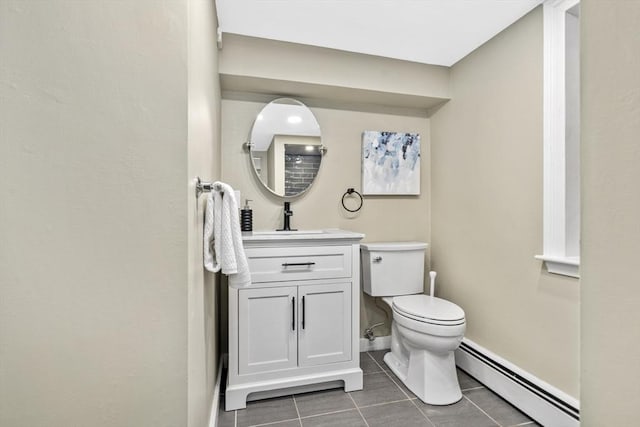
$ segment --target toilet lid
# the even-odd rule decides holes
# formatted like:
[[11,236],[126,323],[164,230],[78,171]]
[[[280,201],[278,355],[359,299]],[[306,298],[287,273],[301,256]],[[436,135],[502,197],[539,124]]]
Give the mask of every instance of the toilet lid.
[[399,312],[413,318],[422,319],[427,322],[430,321],[457,321],[464,320],[465,314],[463,310],[455,304],[443,299],[420,294],[421,295],[410,295],[393,297],[393,307]]

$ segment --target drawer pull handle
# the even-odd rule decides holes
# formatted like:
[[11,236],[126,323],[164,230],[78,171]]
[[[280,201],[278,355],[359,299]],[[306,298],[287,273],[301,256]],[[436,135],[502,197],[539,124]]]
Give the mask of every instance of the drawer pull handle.
[[303,262],[299,263],[282,263],[282,265],[284,268],[294,266],[311,266],[315,265],[315,262]]
[[304,331],[305,327],[305,296],[302,296],[302,328]]
[[295,303],[295,297],[292,297],[292,330],[295,331],[295,312],[296,308]]

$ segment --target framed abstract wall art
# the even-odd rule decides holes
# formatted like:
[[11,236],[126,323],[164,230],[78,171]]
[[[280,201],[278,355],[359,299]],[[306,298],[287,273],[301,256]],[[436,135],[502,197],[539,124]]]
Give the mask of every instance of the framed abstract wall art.
[[416,133],[407,133],[376,131],[364,131],[362,141],[362,189],[364,195],[420,195],[420,135]]

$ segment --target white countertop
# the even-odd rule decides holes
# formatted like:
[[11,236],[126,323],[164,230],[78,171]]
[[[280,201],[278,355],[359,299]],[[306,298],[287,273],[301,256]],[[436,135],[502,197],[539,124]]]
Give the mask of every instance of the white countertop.
[[354,240],[358,241],[365,237],[365,234],[338,229],[318,229],[314,230],[280,231],[270,230],[246,232],[242,232],[242,238],[244,243],[263,242],[292,241],[308,241],[331,240]]

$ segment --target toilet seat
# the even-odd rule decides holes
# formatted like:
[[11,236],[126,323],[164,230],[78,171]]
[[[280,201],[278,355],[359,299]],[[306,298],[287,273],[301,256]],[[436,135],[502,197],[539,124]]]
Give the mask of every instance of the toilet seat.
[[465,313],[459,306],[449,301],[435,297],[420,294],[418,295],[409,295],[394,297],[392,304],[392,309],[399,315],[419,322],[444,326],[453,326],[460,325],[465,323]]

